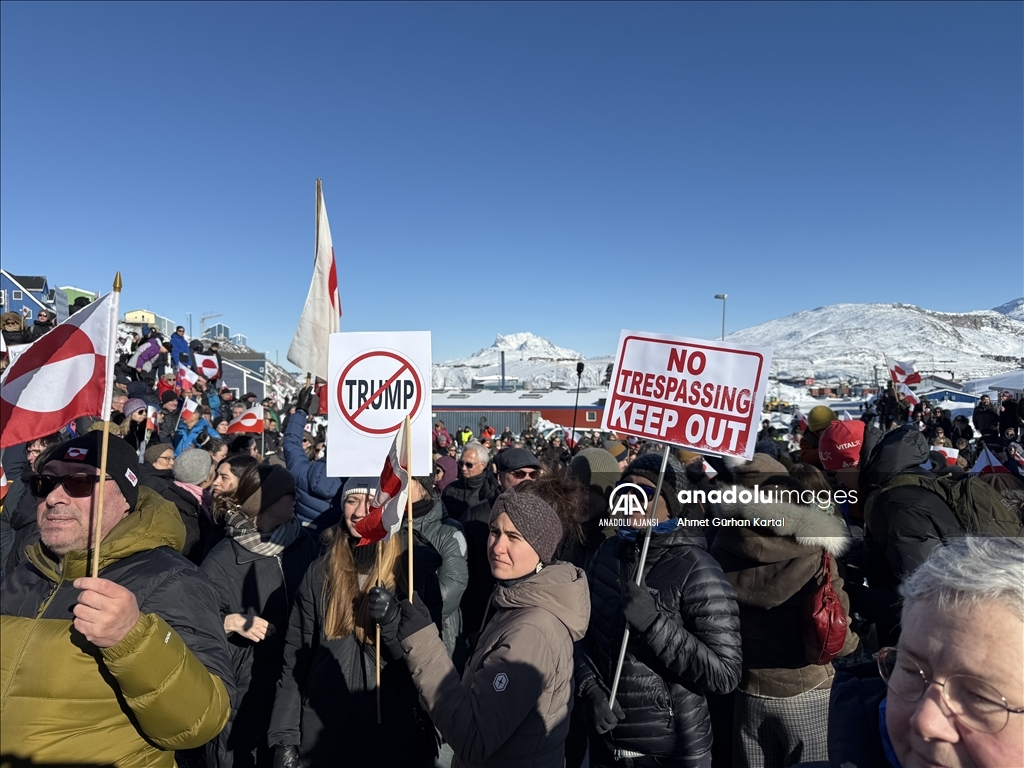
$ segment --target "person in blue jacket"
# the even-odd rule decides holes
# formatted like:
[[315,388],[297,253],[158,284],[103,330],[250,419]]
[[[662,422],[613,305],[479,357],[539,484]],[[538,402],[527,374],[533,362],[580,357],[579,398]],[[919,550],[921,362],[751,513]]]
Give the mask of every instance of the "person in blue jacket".
[[218,437],[217,433],[210,422],[199,414],[198,410],[187,417],[182,417],[172,436],[171,441],[174,448],[175,458],[189,448],[201,447],[197,441],[205,434],[210,437]]
[[283,436],[283,449],[286,466],[296,480],[296,515],[303,526],[318,534],[338,521],[341,516],[341,502],[338,498],[346,478],[328,477],[326,473],[326,459],[312,460],[307,453],[303,443],[308,416],[316,415],[318,408],[318,397],[309,386],[301,390],[298,396],[295,413],[288,418]]
[[[187,367],[191,367],[192,363],[192,358],[190,352],[189,344],[185,337],[185,330],[183,326],[178,326],[171,338],[171,367],[176,371],[179,362],[183,362]],[[180,357],[184,354],[184,358]]]

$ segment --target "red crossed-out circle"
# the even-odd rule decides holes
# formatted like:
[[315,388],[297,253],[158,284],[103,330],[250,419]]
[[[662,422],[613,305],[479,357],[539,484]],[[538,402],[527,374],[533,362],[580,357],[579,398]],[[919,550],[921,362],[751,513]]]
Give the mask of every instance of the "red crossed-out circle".
[[[384,435],[396,432],[404,421],[405,415],[392,426],[384,428],[372,428],[358,423],[358,417],[367,410],[371,403],[400,376],[407,370],[412,377],[415,385],[415,400],[408,414],[410,419],[414,418],[419,411],[423,398],[423,388],[421,380],[411,360],[397,353],[385,350],[376,350],[357,355],[343,370],[336,385],[336,397],[340,413],[346,422],[359,432],[374,435]],[[351,412],[346,408],[343,393],[344,382],[352,368],[364,360],[375,357],[390,358],[396,362],[396,372],[356,410]]]

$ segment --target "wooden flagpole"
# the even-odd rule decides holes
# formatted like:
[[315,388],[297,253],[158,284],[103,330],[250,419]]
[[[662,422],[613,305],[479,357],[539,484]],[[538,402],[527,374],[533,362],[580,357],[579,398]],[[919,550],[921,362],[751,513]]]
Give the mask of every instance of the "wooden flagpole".
[[[91,576],[94,578],[98,577],[102,526],[102,518],[105,499],[105,489],[109,440],[110,412],[101,415],[103,425],[99,474],[100,479],[98,491],[93,534],[93,546],[91,568]],[[121,274],[117,271],[113,285],[113,292],[121,293],[122,285]],[[104,386],[104,394],[111,383],[105,379]],[[108,347],[106,351],[108,356],[115,352]],[[107,369],[112,371],[112,366],[107,365]],[[113,331],[116,338],[116,325]]]
[[[381,706],[381,629],[379,622],[376,625],[376,640],[375,644],[376,652],[376,690],[377,724],[382,723]],[[382,541],[378,541],[376,545],[376,556],[377,586],[382,586]]]
[[[407,500],[406,513],[408,521],[408,599],[412,603],[414,586],[413,579],[413,558],[414,536],[412,507],[413,507],[411,492],[407,492]],[[412,464],[411,420],[407,414],[404,424],[406,440],[406,458],[407,464],[406,468],[409,484],[413,483],[411,470]]]

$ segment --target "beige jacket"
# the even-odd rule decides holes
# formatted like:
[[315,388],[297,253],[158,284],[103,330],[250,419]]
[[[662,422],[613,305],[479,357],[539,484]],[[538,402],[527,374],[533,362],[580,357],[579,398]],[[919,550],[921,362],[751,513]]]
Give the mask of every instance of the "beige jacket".
[[453,766],[485,766],[489,768],[561,768],[564,764],[564,742],[568,733],[573,691],[573,643],[583,638],[590,618],[590,591],[583,571],[568,563],[554,563],[529,578],[508,587],[496,586],[491,604],[494,613],[482,631],[478,645],[463,674],[461,683],[434,626],[428,627],[406,638],[402,643],[410,671],[437,728],[456,753]]

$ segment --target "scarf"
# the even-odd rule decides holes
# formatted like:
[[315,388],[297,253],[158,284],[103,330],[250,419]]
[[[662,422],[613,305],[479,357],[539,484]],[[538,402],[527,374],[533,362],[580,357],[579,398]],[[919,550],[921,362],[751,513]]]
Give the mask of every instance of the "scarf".
[[201,510],[209,520],[211,518],[211,496],[209,491],[203,489],[196,485],[182,482],[175,479],[174,484],[185,490],[194,497],[199,505]]
[[[679,526],[680,518],[670,518],[654,526],[650,527],[652,534],[660,535],[674,531]],[[631,542],[637,542],[638,534],[643,529],[630,526],[621,526],[616,529],[616,534],[619,539]]]
[[237,508],[228,512],[225,517],[225,534],[245,549],[261,556],[276,557],[299,537],[302,529],[299,520],[295,517],[270,532],[260,532],[251,518],[243,514]]

